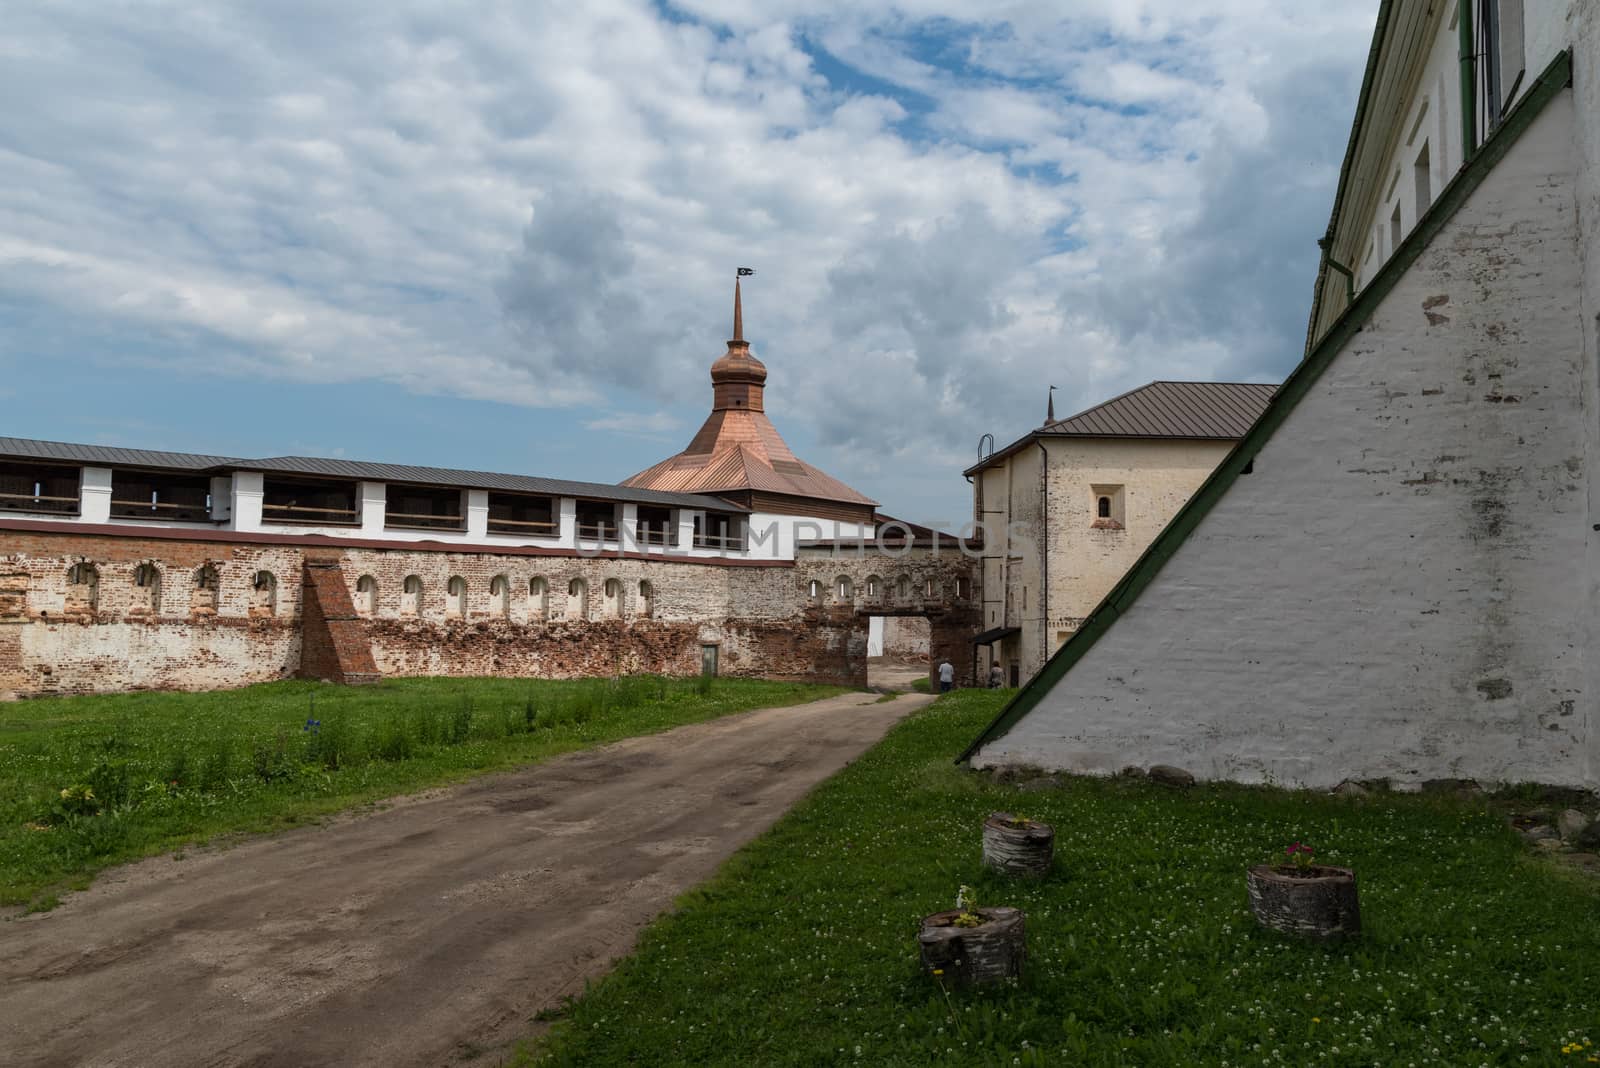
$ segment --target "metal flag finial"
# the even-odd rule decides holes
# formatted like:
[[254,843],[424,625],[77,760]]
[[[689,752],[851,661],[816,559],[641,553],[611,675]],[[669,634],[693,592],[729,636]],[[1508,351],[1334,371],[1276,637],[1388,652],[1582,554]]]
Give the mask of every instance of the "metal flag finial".
[[1056,421],[1053,405],[1053,394],[1057,387],[1051,384],[1048,388],[1047,413],[1046,424],[1052,423]]
[[753,268],[747,267],[738,267],[736,277],[752,276],[755,272]]

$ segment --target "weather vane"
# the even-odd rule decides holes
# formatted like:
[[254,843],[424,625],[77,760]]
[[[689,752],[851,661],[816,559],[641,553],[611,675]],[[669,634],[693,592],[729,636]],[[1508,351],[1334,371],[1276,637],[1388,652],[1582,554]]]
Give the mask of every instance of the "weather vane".
[[753,268],[747,267],[738,267],[736,277],[752,276],[755,272]]

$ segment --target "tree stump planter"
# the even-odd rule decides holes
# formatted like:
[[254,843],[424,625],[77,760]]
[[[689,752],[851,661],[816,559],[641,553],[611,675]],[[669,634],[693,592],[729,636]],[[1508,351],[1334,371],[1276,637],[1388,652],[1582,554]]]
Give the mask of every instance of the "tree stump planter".
[[1356,880],[1352,869],[1316,865],[1304,869],[1274,865],[1259,865],[1248,869],[1247,883],[1251,912],[1263,927],[1289,935],[1315,939],[1327,939],[1358,936],[1361,928]]
[[1024,819],[1020,824],[1010,813],[993,813],[984,822],[982,834],[983,863],[987,867],[1002,874],[1037,878],[1047,875],[1053,862],[1054,830],[1049,824]]
[[971,911],[986,921],[978,926],[962,927],[954,925],[962,910],[952,910],[933,914],[923,919],[918,939],[924,970],[955,986],[983,984],[1020,976],[1026,953],[1024,912],[1011,907],[983,907]]

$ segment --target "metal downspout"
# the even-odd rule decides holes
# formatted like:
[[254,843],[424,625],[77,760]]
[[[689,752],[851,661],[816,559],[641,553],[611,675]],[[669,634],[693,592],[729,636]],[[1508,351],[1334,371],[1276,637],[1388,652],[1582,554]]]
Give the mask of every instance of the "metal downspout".
[[1475,43],[1472,16],[1472,0],[1458,0],[1458,22],[1460,74],[1460,89],[1462,109],[1462,164],[1470,161],[1477,151],[1476,132],[1476,70]]
[[1041,575],[1040,605],[1041,617],[1040,625],[1041,633],[1040,655],[1042,664],[1052,653],[1049,641],[1049,555],[1048,478],[1048,451],[1042,438],[1035,441],[1041,451],[1041,511],[1040,515]]

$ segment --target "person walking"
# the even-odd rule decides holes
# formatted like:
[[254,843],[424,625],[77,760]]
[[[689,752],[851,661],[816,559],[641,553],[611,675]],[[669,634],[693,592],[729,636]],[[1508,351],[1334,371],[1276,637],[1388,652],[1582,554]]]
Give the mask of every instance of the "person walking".
[[1001,688],[1003,681],[1003,672],[998,662],[993,662],[989,674],[988,684],[989,688]]
[[949,692],[953,688],[954,674],[953,666],[946,657],[940,664],[938,668],[939,684],[941,693]]

